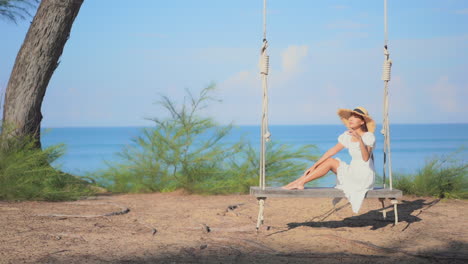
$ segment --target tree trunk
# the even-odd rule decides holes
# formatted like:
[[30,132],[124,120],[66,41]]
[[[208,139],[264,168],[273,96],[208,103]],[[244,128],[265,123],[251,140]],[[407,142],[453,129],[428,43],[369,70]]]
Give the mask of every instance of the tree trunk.
[[37,141],[37,146],[41,148],[40,139],[40,124],[42,119],[41,108],[42,103],[47,87],[52,75],[59,63],[58,61],[63,51],[65,44],[68,39],[74,21],[84,0],[42,0],[40,4],[16,59],[7,87],[4,104],[3,121],[3,132],[6,132],[5,127],[11,127],[12,131],[6,135],[1,136],[12,137],[33,136]]

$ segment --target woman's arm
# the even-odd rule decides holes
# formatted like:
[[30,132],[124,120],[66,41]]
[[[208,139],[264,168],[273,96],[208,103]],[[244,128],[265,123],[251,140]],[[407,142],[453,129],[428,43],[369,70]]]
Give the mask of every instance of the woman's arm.
[[360,146],[362,157],[364,161],[368,161],[371,155],[372,149],[372,147],[368,146],[366,146],[361,138],[359,142],[360,142]]
[[353,131],[351,131],[350,134],[358,139],[361,152],[362,157],[364,161],[368,161],[371,155],[372,149],[372,147],[365,145],[365,144],[362,138],[357,132]]
[[322,157],[311,167],[315,168],[319,165],[324,161],[333,156],[343,149],[344,147],[341,143],[337,143],[334,147],[331,148],[326,152],[322,155]]

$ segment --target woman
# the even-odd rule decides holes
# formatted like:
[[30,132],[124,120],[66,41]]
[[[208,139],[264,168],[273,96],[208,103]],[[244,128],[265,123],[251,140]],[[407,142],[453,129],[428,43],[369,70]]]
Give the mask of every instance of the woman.
[[[358,212],[367,191],[373,188],[375,175],[372,152],[375,147],[375,137],[373,133],[375,129],[375,122],[368,114],[367,110],[361,106],[354,109],[338,109],[338,115],[342,121],[349,130],[346,131],[338,137],[338,143],[327,151],[314,165],[304,172],[302,176],[294,181],[282,187],[289,190],[296,189],[304,189],[304,185],[308,182],[326,175],[331,169],[337,176],[337,183],[335,188],[342,190],[351,204],[354,213]],[[349,165],[338,158],[331,158],[342,149],[347,147],[352,158]]]

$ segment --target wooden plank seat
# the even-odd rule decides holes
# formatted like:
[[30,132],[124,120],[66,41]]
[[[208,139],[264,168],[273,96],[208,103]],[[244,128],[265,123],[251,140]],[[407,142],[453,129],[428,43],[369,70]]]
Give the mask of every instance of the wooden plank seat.
[[[345,197],[344,193],[340,190],[335,188],[323,187],[307,187],[303,190],[287,190],[280,187],[267,187],[262,191],[261,187],[253,186],[250,189],[250,195],[257,197],[295,197],[336,198],[343,198]],[[374,190],[369,190],[366,195],[366,198],[397,198],[402,197],[402,191],[397,189],[389,190],[391,189],[377,188],[372,189]]]
[[[265,201],[267,197],[280,198],[345,198],[344,193],[339,189],[327,187],[307,187],[302,190],[287,190],[280,187],[266,187],[263,191],[261,187],[253,186],[250,189],[250,195],[255,196],[259,203],[259,212],[257,220],[257,232],[261,224],[263,224],[264,218],[263,214]],[[385,198],[389,198],[394,207],[395,219],[395,226],[398,222],[398,215],[397,206],[398,202],[397,198],[401,198],[403,194],[401,190],[396,189],[376,188],[367,192],[365,198],[378,198],[382,205],[383,218],[386,218]]]

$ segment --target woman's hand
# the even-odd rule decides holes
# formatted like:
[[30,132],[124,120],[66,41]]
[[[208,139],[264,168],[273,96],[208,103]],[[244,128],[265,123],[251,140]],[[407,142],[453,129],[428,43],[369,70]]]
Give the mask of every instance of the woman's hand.
[[354,130],[348,130],[348,134],[356,138],[358,141],[361,140],[361,136]]

